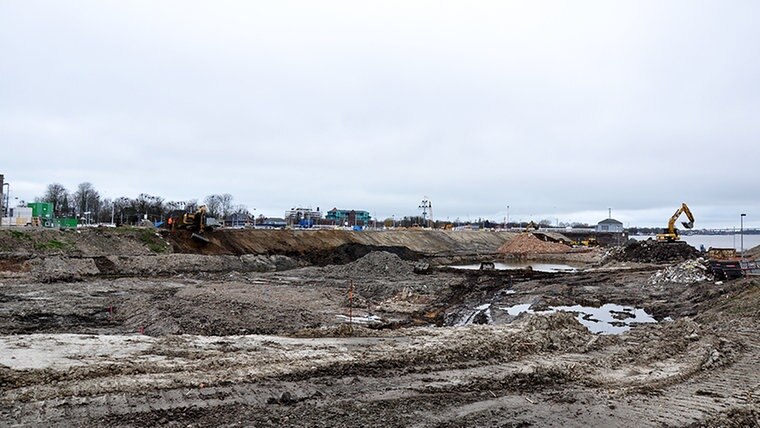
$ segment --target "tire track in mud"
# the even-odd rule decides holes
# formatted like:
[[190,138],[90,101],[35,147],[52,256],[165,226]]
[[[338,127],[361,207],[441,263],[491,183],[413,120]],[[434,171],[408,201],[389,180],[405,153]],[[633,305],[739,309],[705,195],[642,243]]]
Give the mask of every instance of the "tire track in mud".
[[736,331],[735,336],[739,337],[746,349],[728,366],[709,369],[680,384],[664,389],[657,398],[656,404],[650,401],[633,403],[631,410],[640,416],[642,421],[653,414],[656,418],[650,426],[681,426],[698,421],[734,407],[752,407],[758,405],[760,397],[760,372],[757,368],[760,357],[760,338],[756,331]]
[[[421,373],[392,370],[365,377],[357,375],[313,377],[301,382],[271,380],[222,386],[157,390],[139,394],[112,393],[87,397],[69,397],[21,404],[14,409],[13,419],[27,423],[62,423],[75,420],[88,425],[138,425],[141,420],[158,420],[153,416],[167,414],[181,417],[189,409],[221,409],[236,405],[246,409],[243,414],[279,412],[282,406],[299,406],[307,413],[321,407],[357,402],[378,403],[392,407],[399,402],[437,397],[441,403],[432,410],[421,411],[415,415],[416,427],[476,425],[508,421],[538,425],[561,424],[565,426],[682,426],[739,406],[753,406],[752,395],[757,395],[760,376],[755,369],[760,353],[756,332],[742,334],[746,347],[733,364],[704,372],[656,392],[656,396],[609,394],[604,385],[586,387],[582,382],[565,385],[536,385],[523,390],[518,387],[510,388],[508,381],[517,374],[530,372],[531,368],[563,363],[584,364],[599,355],[587,354],[568,354],[553,356],[534,355],[518,361],[464,368],[438,367],[417,367]],[[477,382],[491,380],[503,386],[490,390]]]

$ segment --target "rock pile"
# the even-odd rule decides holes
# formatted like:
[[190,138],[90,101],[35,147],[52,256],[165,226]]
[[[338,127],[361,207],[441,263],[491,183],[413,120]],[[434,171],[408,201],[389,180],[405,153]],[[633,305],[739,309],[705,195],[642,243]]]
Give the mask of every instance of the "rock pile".
[[661,285],[665,283],[681,283],[685,284],[708,280],[707,271],[708,268],[707,263],[702,257],[696,260],[687,260],[674,266],[670,266],[655,273],[648,279],[648,284],[653,285]]
[[526,232],[514,238],[503,245],[497,251],[500,253],[510,255],[524,255],[547,254],[566,253],[571,252],[572,248],[563,244],[543,241],[534,236],[532,233]]
[[655,263],[678,262],[695,259],[700,255],[699,251],[685,242],[657,242],[650,239],[645,241],[630,240],[623,248],[619,247],[609,253],[605,259],[633,262],[648,263]]

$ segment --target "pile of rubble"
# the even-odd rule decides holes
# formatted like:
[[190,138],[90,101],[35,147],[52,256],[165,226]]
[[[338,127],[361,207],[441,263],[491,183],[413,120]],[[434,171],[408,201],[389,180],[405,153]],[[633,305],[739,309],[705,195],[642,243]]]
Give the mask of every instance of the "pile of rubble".
[[655,273],[648,279],[648,284],[653,285],[661,285],[667,283],[680,283],[685,284],[708,280],[709,278],[707,275],[708,265],[706,260],[702,258],[694,260],[687,260],[674,266],[670,266]]
[[610,260],[646,263],[670,263],[696,259],[700,255],[699,251],[685,242],[658,242],[653,240],[639,241],[631,239],[624,247],[618,247],[607,254],[603,260]]
[[331,271],[332,275],[336,275],[350,277],[377,276],[383,277],[390,276],[395,276],[412,274],[414,267],[412,262],[402,260],[398,255],[384,251],[376,251],[370,253],[359,259],[346,265],[338,266],[332,266]]
[[497,251],[502,254],[515,255],[555,254],[560,253],[567,253],[572,251],[572,248],[567,245],[551,242],[543,241],[539,239],[531,233],[526,232],[512,239],[500,247]]

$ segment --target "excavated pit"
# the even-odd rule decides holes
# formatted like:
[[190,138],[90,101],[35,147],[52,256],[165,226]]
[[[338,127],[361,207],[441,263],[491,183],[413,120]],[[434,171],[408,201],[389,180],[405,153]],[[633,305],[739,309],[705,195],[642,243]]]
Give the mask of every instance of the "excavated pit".
[[[545,272],[529,269],[464,270],[442,267],[450,263],[503,262],[498,251],[516,235],[488,232],[410,231],[386,232],[308,231],[220,231],[209,234],[209,244],[202,245],[188,236],[145,229],[0,233],[0,419],[9,425],[32,426],[78,425],[83,426],[360,426],[550,426],[554,425],[715,426],[735,420],[757,425],[760,346],[758,330],[760,286],[754,278],[715,283],[692,252],[676,247],[631,246],[609,252],[603,265],[604,252],[529,254],[541,261],[584,266],[576,272]],[[580,323],[578,314],[551,309],[603,308],[615,323],[627,324],[640,309],[658,322],[632,325],[620,335],[596,335]],[[530,238],[506,247],[515,253],[540,247]],[[511,314],[508,308],[531,308],[535,313]]]

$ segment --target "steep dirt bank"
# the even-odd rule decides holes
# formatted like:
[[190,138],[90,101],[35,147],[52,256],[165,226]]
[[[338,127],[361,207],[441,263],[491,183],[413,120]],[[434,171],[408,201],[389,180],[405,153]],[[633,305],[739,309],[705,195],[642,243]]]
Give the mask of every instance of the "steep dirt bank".
[[206,234],[209,244],[192,239],[189,231],[169,231],[144,228],[90,228],[64,231],[28,228],[0,229],[0,254],[20,256],[64,255],[74,257],[127,256],[174,252],[179,253],[213,255],[275,254],[288,255],[300,255],[331,251],[342,247],[363,246],[378,248],[404,248],[413,253],[428,256],[466,254],[494,254],[496,249],[515,235],[510,233],[478,231],[408,230],[380,231],[306,230],[246,230],[222,229]]
[[210,242],[204,243],[191,239],[189,233],[185,231],[163,234],[176,253],[215,254],[280,254],[316,258],[327,253],[345,253],[351,261],[361,257],[369,251],[356,257],[354,253],[356,248],[366,247],[372,251],[379,250],[393,252],[405,258],[460,255],[495,254],[497,249],[506,241],[512,238],[515,234],[483,231],[402,230],[384,231],[303,230],[220,230],[206,235]]

